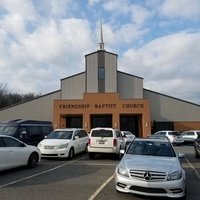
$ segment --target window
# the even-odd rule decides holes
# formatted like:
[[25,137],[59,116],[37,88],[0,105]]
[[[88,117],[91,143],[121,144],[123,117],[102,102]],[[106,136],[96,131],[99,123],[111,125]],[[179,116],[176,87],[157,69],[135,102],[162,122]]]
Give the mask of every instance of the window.
[[42,135],[42,132],[41,127],[37,126],[30,126],[32,127],[27,127],[29,135],[31,136],[35,136]]
[[118,137],[122,137],[122,135],[120,131],[116,131],[116,136]]
[[155,156],[162,156],[171,157],[175,157],[176,155],[170,143],[166,142],[148,141],[134,141],[129,148],[127,153],[130,154],[140,155]]
[[7,147],[21,147],[21,145],[23,144],[18,141],[11,138],[4,138],[4,142],[5,141]]
[[0,137],[0,147],[5,147],[5,145],[4,138],[2,137]]
[[17,128],[17,126],[0,126],[0,131],[2,134],[11,135],[11,136],[16,132]]
[[189,132],[185,135],[189,135],[192,136],[196,134],[193,132]]
[[165,136],[166,134],[166,132],[159,132],[155,135],[161,135]]
[[105,68],[103,67],[99,67],[98,70],[98,80],[105,80]]
[[180,132],[176,131],[173,131],[168,133],[170,135],[180,136],[181,135]]
[[81,130],[79,134],[81,136],[79,137],[84,137],[88,136],[85,130]]
[[113,137],[113,132],[110,130],[106,130],[102,129],[100,130],[93,130],[91,135],[93,136],[91,137]]
[[72,137],[73,131],[53,131],[45,138],[48,139],[71,139]]
[[41,126],[42,132],[44,136],[48,135],[53,129],[51,126]]

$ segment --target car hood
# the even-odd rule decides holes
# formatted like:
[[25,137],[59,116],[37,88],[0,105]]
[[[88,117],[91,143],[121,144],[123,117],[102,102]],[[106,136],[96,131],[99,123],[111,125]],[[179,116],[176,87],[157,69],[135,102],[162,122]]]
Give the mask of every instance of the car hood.
[[168,173],[182,169],[181,168],[181,166],[179,162],[177,157],[171,157],[151,156],[135,155],[125,154],[120,163],[120,165],[124,166],[126,169],[150,171],[168,172],[166,173]]
[[47,145],[51,146],[55,146],[69,143],[71,140],[67,139],[45,139],[41,141],[40,144],[44,145],[48,146]]

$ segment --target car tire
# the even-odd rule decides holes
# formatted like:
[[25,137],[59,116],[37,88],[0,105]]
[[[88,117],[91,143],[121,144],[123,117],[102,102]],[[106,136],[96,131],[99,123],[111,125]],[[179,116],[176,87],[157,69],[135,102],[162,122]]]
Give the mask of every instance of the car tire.
[[122,148],[120,147],[122,146],[120,146],[118,154],[116,154],[116,158],[117,160],[121,160],[122,156],[123,157],[121,153],[120,152]]
[[36,167],[36,166],[38,163],[39,157],[37,153],[35,152],[31,154],[28,160],[27,166],[28,168],[32,168]]
[[197,151],[198,150],[194,150],[195,152],[195,158],[199,158],[200,156]]
[[85,151],[85,153],[88,153],[88,144],[86,144]]
[[74,148],[70,148],[68,156],[68,159],[71,160],[74,156]]
[[90,159],[95,159],[95,153],[93,151],[92,153],[88,153]]

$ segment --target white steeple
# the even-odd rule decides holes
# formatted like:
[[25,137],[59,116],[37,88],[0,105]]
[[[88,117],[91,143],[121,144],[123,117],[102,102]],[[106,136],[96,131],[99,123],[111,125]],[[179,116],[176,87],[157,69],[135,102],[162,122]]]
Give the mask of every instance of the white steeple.
[[99,50],[104,50],[104,46],[103,37],[102,22],[100,22],[100,39],[99,46]]

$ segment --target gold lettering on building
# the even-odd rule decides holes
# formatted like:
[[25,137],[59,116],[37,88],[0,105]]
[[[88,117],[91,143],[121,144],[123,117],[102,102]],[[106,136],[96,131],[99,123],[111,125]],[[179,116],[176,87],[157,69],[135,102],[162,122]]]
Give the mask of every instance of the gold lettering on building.
[[[92,107],[96,109],[115,109],[117,108],[117,104],[96,104],[92,105],[88,104],[60,104],[59,107],[61,109],[88,109]],[[131,104],[131,103],[129,104],[122,104],[122,108],[125,109],[133,109],[144,108],[144,104],[139,104],[141,103],[135,104]]]
[[131,109],[136,108],[144,108],[144,104],[122,104],[122,108],[128,109],[131,108]]
[[116,104],[95,104],[95,108],[99,108],[104,109],[104,108],[107,109],[112,109],[116,108]]
[[60,109],[87,109],[91,106],[89,104],[60,104]]

